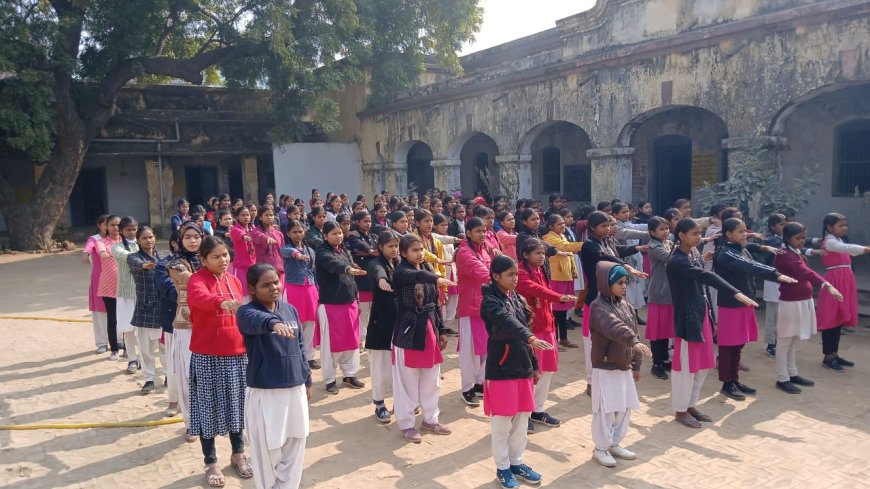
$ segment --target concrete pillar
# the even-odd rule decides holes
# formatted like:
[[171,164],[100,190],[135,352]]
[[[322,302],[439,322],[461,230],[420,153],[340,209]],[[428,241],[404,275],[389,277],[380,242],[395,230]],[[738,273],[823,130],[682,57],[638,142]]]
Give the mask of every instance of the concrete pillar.
[[407,165],[404,163],[388,162],[383,165],[384,171],[384,188],[392,195],[404,196],[408,194],[407,171]]
[[774,136],[751,136],[749,137],[735,137],[722,140],[722,148],[728,152],[728,175],[730,179],[735,170],[751,164],[758,160],[769,166],[779,173],[780,167],[780,154],[787,144],[787,138]]
[[156,230],[161,237],[168,238],[170,231],[169,227],[170,217],[174,213],[173,192],[173,174],[171,166],[164,160],[162,164],[162,175],[160,171],[160,163],[156,160],[146,160],[146,179],[149,208],[149,225]]
[[631,147],[613,147],[611,148],[595,148],[587,150],[586,155],[591,161],[591,196],[593,205],[601,201],[610,201],[615,198],[627,202],[632,200],[632,156],[635,150]]
[[514,201],[520,198],[531,198],[532,177],[531,172],[531,162],[532,156],[528,154],[521,154],[517,155],[501,155],[494,157],[498,168],[499,182],[499,194],[507,196],[509,200]]
[[445,190],[452,194],[454,192],[461,191],[461,174],[460,170],[462,161],[459,159],[444,159],[442,160],[433,160],[431,164],[434,170],[434,177],[435,187],[441,190]]
[[361,190],[363,194],[370,196],[380,192],[381,190],[385,189],[384,163],[380,161],[368,163],[363,163],[362,167],[363,173],[363,180]]
[[243,189],[245,202],[249,203],[253,202],[259,206],[258,164],[257,156],[242,156],[242,163]]

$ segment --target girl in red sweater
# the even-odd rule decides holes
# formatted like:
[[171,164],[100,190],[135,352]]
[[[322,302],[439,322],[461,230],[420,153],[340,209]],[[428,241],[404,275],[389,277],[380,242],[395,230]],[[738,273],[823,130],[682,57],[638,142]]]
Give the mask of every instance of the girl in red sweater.
[[229,254],[223,240],[208,235],[202,242],[199,252],[203,267],[191,276],[188,283],[187,297],[192,327],[190,346],[191,355],[190,378],[190,433],[200,437],[206,470],[208,486],[221,487],[226,483],[217,462],[214,437],[229,434],[233,453],[231,462],[240,478],[250,478],[254,474],[244,452],[243,431],[247,357],[243,339],[238,328],[235,312],[239,307],[244,296],[242,286],[238,278],[228,272]]
[[[531,328],[533,336],[554,345],[557,339],[554,317],[552,311],[552,303],[572,303],[577,300],[575,296],[554,292],[549,285],[550,281],[543,268],[546,257],[547,244],[537,238],[530,238],[523,242],[522,249],[518,250],[519,258],[517,292],[526,299],[533,313]],[[528,432],[534,432],[532,422],[554,427],[560,426],[560,421],[543,410],[553,374],[558,371],[558,348],[548,350],[535,350],[539,367],[540,376],[534,390],[535,410],[531,413],[528,425]]]

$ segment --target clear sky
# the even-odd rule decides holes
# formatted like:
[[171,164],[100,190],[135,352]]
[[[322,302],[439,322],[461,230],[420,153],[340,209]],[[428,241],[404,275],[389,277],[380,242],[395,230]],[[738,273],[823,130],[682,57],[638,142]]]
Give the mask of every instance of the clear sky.
[[480,0],[480,4],[484,10],[482,27],[474,42],[466,45],[460,54],[467,54],[484,49],[551,28],[555,26],[555,21],[592,8],[596,0]]

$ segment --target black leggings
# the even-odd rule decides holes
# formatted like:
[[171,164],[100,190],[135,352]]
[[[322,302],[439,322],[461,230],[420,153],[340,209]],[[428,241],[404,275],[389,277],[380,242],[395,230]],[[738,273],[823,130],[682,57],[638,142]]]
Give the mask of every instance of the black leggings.
[[554,316],[557,329],[557,338],[560,340],[568,340],[567,325],[567,315],[568,311],[553,311]]
[[823,355],[834,355],[838,353],[841,334],[841,325],[833,328],[821,331],[823,350]]
[[107,334],[111,352],[116,353],[119,351],[117,336],[117,321],[116,298],[108,297],[102,297],[106,309],[107,323]]
[[[200,437],[201,446],[204,457],[204,463],[207,465],[212,464],[217,462],[217,457],[214,438],[206,438]],[[244,443],[242,433],[241,431],[237,433],[230,432],[229,436],[232,448],[232,454],[244,453]]]
[[666,338],[667,339],[650,340],[650,346],[652,353],[652,362],[653,366],[663,366],[669,359],[668,349],[670,340]]

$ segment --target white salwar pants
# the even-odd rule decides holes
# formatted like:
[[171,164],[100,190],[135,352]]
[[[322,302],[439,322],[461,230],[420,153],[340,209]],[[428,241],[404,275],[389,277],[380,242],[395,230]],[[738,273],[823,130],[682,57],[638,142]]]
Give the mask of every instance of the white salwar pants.
[[585,378],[587,383],[591,383],[592,373],[592,365],[591,358],[592,354],[591,341],[591,336],[583,336],[584,359],[585,361]]
[[107,314],[103,312],[92,311],[92,321],[95,346],[99,347],[104,346],[108,346],[107,321]]
[[159,343],[162,333],[162,329],[158,328],[154,328],[136,327],[136,335],[141,359],[140,363],[144,377],[146,382],[155,380],[156,368],[156,359],[159,354],[160,347]]
[[689,364],[688,341],[681,341],[681,371],[673,369],[671,373],[672,393],[672,404],[675,412],[685,412],[690,408],[695,407],[698,402],[700,396],[700,392],[709,370],[700,370],[696,373],[690,373],[689,368]]
[[372,302],[366,302],[358,301],[359,318],[360,326],[360,342],[361,348],[364,343],[367,333],[367,326],[369,321],[371,309]]
[[177,394],[178,407],[184,419],[186,427],[189,427],[189,375],[191,359],[191,352],[189,348],[192,330],[188,328],[186,329],[175,328],[172,337],[169,367],[172,372],[168,375],[174,379],[169,383],[174,386]]
[[421,408],[424,422],[437,425],[440,413],[439,407],[440,387],[440,363],[430,368],[409,368],[405,366],[404,350],[400,348],[395,348],[395,363],[392,367],[394,410],[398,426],[400,430],[415,428],[415,411],[418,406]]
[[554,373],[552,372],[541,372],[541,375],[534,387],[535,412],[544,412],[544,405],[548,396],[549,391],[552,378]]
[[791,336],[789,337],[778,337],[776,345],[776,369],[779,382],[789,382],[791,377],[798,376],[798,371],[796,363],[796,353],[801,341],[798,336]]
[[172,348],[173,334],[162,332],[163,344],[160,345],[160,359],[166,375],[167,385],[167,394],[169,403],[178,403],[178,391],[175,385],[176,381],[175,377],[171,373],[172,369],[171,364],[172,355],[171,354]]
[[491,426],[491,438],[493,458],[499,471],[507,469],[512,465],[519,465],[523,463],[523,456],[528,437],[527,429],[530,412],[520,412],[512,417],[504,416],[491,416],[490,420]]
[[448,321],[456,319],[456,315],[458,304],[458,293],[453,295],[448,295],[447,304],[446,302],[444,321]]
[[372,389],[372,399],[377,403],[384,401],[392,385],[393,380],[392,365],[392,352],[388,350],[376,350],[370,349],[367,350],[370,366],[370,378]]
[[309,432],[309,420],[308,405],[305,385],[291,388],[271,389],[248,388],[246,392],[245,407],[245,429],[251,451],[250,461],[254,475],[255,488],[260,489],[295,489],[299,487],[303,470],[306,439]]
[[344,377],[355,377],[359,369],[360,359],[360,353],[358,348],[347,351],[333,353],[330,348],[329,325],[329,321],[324,307],[322,304],[318,306],[317,312],[318,322],[320,326],[321,356],[321,361],[322,375],[324,383],[328,384],[336,381],[337,366],[340,368]]
[[314,360],[315,350],[313,343],[315,331],[315,321],[307,321],[302,324],[302,348],[306,361]]
[[596,449],[601,450],[606,450],[615,445],[619,445],[624,438],[629,427],[631,409],[619,412],[604,413],[603,410],[593,411],[592,420],[592,436]]
[[116,300],[116,327],[118,340],[124,344],[128,362],[138,361],[137,348],[137,341],[134,328],[131,323],[135,310],[135,298],[118,297]]
[[486,355],[476,355],[474,352],[474,342],[471,327],[471,317],[459,317],[459,354],[462,391],[466,392],[474,388],[474,384],[483,384],[485,373],[485,369]]

